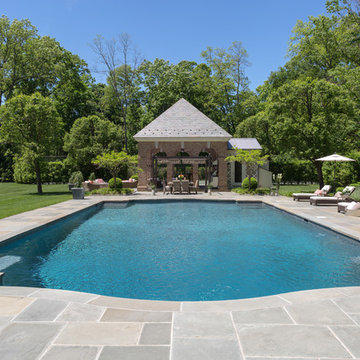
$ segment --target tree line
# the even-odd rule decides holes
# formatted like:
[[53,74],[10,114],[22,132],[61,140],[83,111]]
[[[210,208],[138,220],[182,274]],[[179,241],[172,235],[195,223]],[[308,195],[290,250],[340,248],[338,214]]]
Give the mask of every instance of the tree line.
[[[287,63],[276,71],[254,92],[249,89],[249,80],[246,75],[246,68],[249,64],[248,55],[240,41],[233,42],[227,49],[209,47],[200,53],[204,62],[182,61],[175,65],[164,59],[144,60],[132,44],[130,35],[124,34],[110,41],[99,36],[92,42],[92,48],[99,58],[100,70],[106,74],[106,83],[96,83],[86,63],[76,55],[63,48],[56,40],[46,36],[40,36],[29,20],[9,20],[5,15],[0,18],[0,173],[3,180],[36,181],[41,185],[41,177],[50,172],[65,178],[70,171],[81,170],[87,176],[95,170],[92,161],[100,154],[123,149],[130,155],[137,154],[137,145],[132,136],[182,97],[186,99],[234,136],[257,138],[270,158],[274,172],[283,172],[286,178],[298,173],[296,180],[318,180],[321,185],[329,172],[315,159],[336,151],[360,159],[359,117],[360,109],[360,17],[358,0],[327,0],[327,15],[312,17],[306,22],[298,21],[290,41]],[[344,177],[352,181],[360,177],[359,161],[354,165],[344,165]]]
[[267,81],[256,90],[259,103],[258,112],[239,124],[234,134],[241,136],[252,136],[257,138],[271,156],[274,164],[280,171],[288,166],[305,161],[315,170],[318,182],[322,186],[324,182],[323,166],[326,168],[325,174],[329,174],[329,166],[315,160],[323,156],[336,152],[349,155],[357,160],[354,166],[347,164],[342,166],[344,181],[354,182],[359,180],[360,176],[359,162],[360,158],[360,100],[360,9],[358,1],[342,0],[326,1],[328,14],[309,18],[308,22],[298,21],[293,31],[288,52],[289,61],[277,71],[271,73]]

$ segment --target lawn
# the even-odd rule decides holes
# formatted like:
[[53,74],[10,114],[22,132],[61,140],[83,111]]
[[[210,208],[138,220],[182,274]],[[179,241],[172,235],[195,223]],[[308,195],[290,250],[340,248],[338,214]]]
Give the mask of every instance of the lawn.
[[301,185],[280,185],[279,192],[280,195],[288,196],[292,196],[293,193],[312,193],[316,190],[320,188],[318,184],[303,184]]
[[[315,191],[315,190],[319,188],[318,184],[310,184],[308,185],[281,185],[279,190],[279,194],[281,195],[288,196],[292,196],[292,193],[311,193]],[[357,187],[355,191],[351,196],[351,199],[356,201],[360,201],[360,187]],[[329,196],[333,196],[335,191],[331,190],[329,194]]]
[[37,189],[36,185],[9,183],[0,183],[0,219],[9,216],[58,203],[72,198],[72,194],[68,189],[68,185],[63,184],[59,185],[43,185],[43,194],[41,195],[37,194]]

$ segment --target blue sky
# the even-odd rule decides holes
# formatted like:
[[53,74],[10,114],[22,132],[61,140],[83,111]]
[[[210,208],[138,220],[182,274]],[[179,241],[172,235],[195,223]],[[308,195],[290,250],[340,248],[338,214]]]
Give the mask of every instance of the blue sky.
[[[311,15],[315,16],[326,13],[325,0],[259,0],[255,1],[245,0],[206,0],[183,0],[179,1],[161,0],[96,0],[14,0],[8,1],[0,0],[0,12],[12,19],[28,18],[39,31],[40,35],[48,35],[55,38],[67,49],[77,54],[87,62],[91,69],[95,69],[97,60],[89,45],[98,33],[109,39],[123,32],[129,33],[133,42],[145,58],[152,61],[157,57],[176,63],[182,60],[190,60],[201,62],[200,54],[207,46],[228,48],[233,41],[241,41],[248,52],[251,65],[246,72],[250,82],[250,87],[254,89],[265,81],[270,73],[286,62],[286,53],[292,29],[298,19],[305,20]],[[103,80],[102,75],[93,73],[99,81]]]

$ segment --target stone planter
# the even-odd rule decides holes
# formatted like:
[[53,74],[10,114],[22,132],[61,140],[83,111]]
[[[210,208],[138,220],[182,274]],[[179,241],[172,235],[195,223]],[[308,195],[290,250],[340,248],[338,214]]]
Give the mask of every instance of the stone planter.
[[78,199],[76,200],[84,199],[85,192],[84,188],[75,188],[73,187],[72,189],[73,199]]
[[138,181],[133,181],[123,180],[122,182],[123,188],[137,188]]

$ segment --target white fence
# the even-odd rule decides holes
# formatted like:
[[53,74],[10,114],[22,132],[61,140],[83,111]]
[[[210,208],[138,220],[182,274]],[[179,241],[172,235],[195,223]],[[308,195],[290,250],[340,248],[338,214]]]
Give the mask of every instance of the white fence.
[[272,186],[272,172],[261,167],[259,167],[258,170],[258,186],[264,188],[271,188]]

